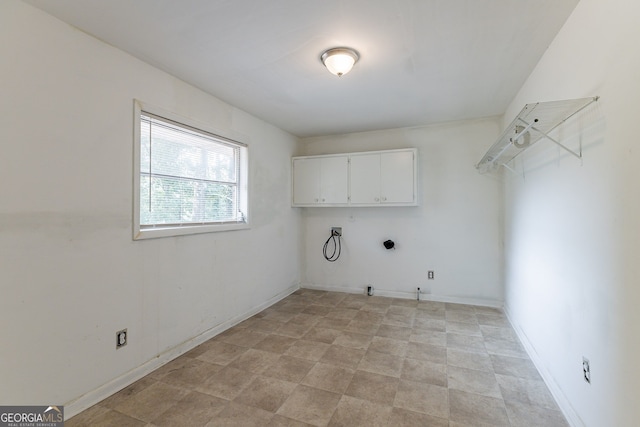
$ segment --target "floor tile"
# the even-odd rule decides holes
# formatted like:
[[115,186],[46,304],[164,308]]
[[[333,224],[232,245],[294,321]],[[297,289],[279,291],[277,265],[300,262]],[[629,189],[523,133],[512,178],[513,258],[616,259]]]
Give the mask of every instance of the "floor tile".
[[445,315],[446,311],[443,305],[434,305],[432,302],[424,306],[422,302],[418,306],[415,315],[416,318],[424,318],[440,320],[445,320]]
[[445,318],[447,322],[456,322],[467,323],[478,324],[478,320],[474,311],[469,312],[452,310],[447,310],[445,314]]
[[325,353],[319,362],[345,367],[345,368],[356,369],[365,353],[365,350],[348,348],[336,345],[332,345]]
[[344,327],[344,331],[353,332],[362,334],[373,335],[377,332],[380,327],[380,323],[376,322],[375,323],[357,320],[354,319],[350,321],[346,327]]
[[368,312],[372,312],[383,315],[388,311],[389,305],[385,304],[369,303],[367,303],[361,307],[359,311]]
[[255,321],[251,324],[250,329],[259,332],[266,333],[270,333],[276,330],[281,326],[282,326],[282,322],[276,320],[268,319],[255,319]]
[[340,319],[353,320],[356,315],[358,314],[359,310],[354,309],[342,308],[334,308],[324,317],[334,319]]
[[259,342],[253,346],[254,349],[267,351],[278,354],[282,354],[292,345],[296,342],[296,339],[279,335],[275,335],[271,334],[273,335],[269,335]]
[[265,427],[309,427],[313,425],[306,423],[276,414],[272,417],[270,421]]
[[91,411],[88,415],[83,413],[64,421],[64,425],[68,427],[84,426],[99,427],[110,427],[114,426],[123,427],[143,427],[148,423],[107,408],[96,407],[96,409],[85,411],[86,412]]
[[440,364],[422,360],[411,359],[407,358],[404,362],[401,374],[402,379],[407,380],[418,381],[446,387],[448,382],[447,373],[447,366],[444,364]]
[[460,350],[453,348],[446,348],[447,356],[447,364],[451,366],[455,366],[487,372],[493,372],[493,366],[491,357],[487,353],[481,352],[473,352]]
[[378,313],[371,311],[366,311],[360,310],[354,317],[352,320],[369,323],[374,324],[378,324],[382,322],[384,315],[380,313]]
[[304,309],[302,313],[324,316],[331,311],[330,307],[313,304]]
[[526,379],[541,380],[540,376],[531,360],[527,358],[503,356],[499,355],[490,355],[494,372],[501,375],[507,375]]
[[295,323],[294,321],[290,321],[285,323],[276,330],[273,334],[285,336],[293,338],[298,339],[304,336],[313,326],[309,325]]
[[440,312],[444,313],[446,307],[444,302],[422,300],[418,303],[417,308],[418,310],[436,312]]
[[484,343],[486,350],[489,354],[494,354],[506,356],[519,357],[527,357],[527,354],[522,345],[517,341],[505,340],[501,339],[489,338],[485,338]]
[[391,427],[399,426],[406,427],[448,427],[450,422],[445,418],[440,418],[421,413],[411,411],[399,408],[394,408],[388,424]]
[[363,334],[355,332],[348,331],[344,331],[334,340],[333,344],[342,346],[343,347],[354,348],[363,350],[367,350],[371,342],[373,337],[371,335]]
[[335,307],[343,300],[347,297],[347,294],[336,292],[329,292],[317,299],[317,303],[327,305],[331,307]]
[[196,359],[190,359],[183,367],[177,367],[161,378],[161,381],[165,383],[181,387],[193,388],[202,382],[202,380],[209,377],[223,368],[223,366],[201,361]]
[[275,413],[291,394],[298,384],[279,380],[273,378],[258,376],[246,387],[245,391],[235,398],[234,402],[266,410]]
[[502,426],[509,427],[509,421],[503,400],[471,393],[449,389],[450,421],[465,425],[495,426],[496,427]]
[[505,401],[513,401],[535,406],[556,410],[558,409],[557,405],[551,394],[543,381],[539,380],[532,380],[501,375],[495,375],[499,384]]
[[355,372],[354,370],[338,366],[321,363],[316,363],[313,367],[301,382],[301,384],[320,389],[341,394],[344,393],[352,378]]
[[512,327],[505,315],[498,315],[500,316],[489,314],[475,314],[479,324],[482,325],[498,327],[503,327],[507,328]]
[[334,413],[328,425],[330,427],[349,427],[356,426],[379,427],[386,427],[392,411],[392,407],[378,404],[348,396],[342,396]]
[[103,400],[100,404],[101,405],[108,408],[113,409],[121,403],[130,399],[139,392],[156,383],[156,380],[149,376],[148,376],[141,379],[126,387],[118,392]]
[[393,355],[370,350],[368,350],[363,357],[358,366],[358,369],[387,376],[398,377],[400,376],[403,364],[403,358]]
[[351,380],[344,394],[384,405],[393,405],[397,391],[399,382],[398,378],[362,371],[356,371]]
[[207,351],[197,357],[197,359],[214,364],[226,365],[238,357],[247,350],[247,348],[219,341],[211,345]]
[[291,395],[280,408],[277,412],[277,414],[300,421],[317,426],[325,426],[331,418],[340,400],[341,395],[323,390],[317,389],[302,385],[298,385]]
[[186,389],[177,387],[166,384],[160,382],[156,382],[133,396],[132,398],[123,401],[114,408],[118,412],[142,421],[150,422],[167,409],[167,407],[176,403],[190,392]]
[[415,308],[418,306],[419,302],[415,299],[393,298],[391,304],[393,306],[398,306],[402,307]]
[[502,399],[502,394],[494,373],[490,371],[482,371],[453,366],[448,366],[448,385],[450,389],[460,390],[465,392],[478,394],[499,399]]
[[196,391],[229,400],[234,399],[253,379],[255,375],[245,371],[233,368],[226,367],[217,372],[197,386]]
[[461,334],[466,335],[479,336],[483,336],[480,327],[477,323],[467,323],[452,321],[446,321],[446,332]]
[[255,349],[249,349],[241,355],[228,365],[228,367],[237,369],[256,374],[260,374],[267,369],[279,359],[279,355],[271,352]]
[[367,303],[366,302],[366,301],[362,299],[357,299],[349,297],[346,297],[345,299],[340,302],[337,306],[337,307],[342,308],[357,309],[358,310]]
[[386,337],[401,340],[409,340],[412,332],[412,328],[406,327],[389,325],[381,324],[375,334],[377,336]]
[[382,320],[382,324],[394,326],[405,327],[412,327],[413,325],[414,318],[412,315],[391,313],[391,307]]
[[548,427],[569,427],[569,425],[560,411],[525,404],[517,402],[506,401],[506,408],[512,427],[528,427],[538,425]]
[[325,317],[319,321],[315,326],[317,328],[324,328],[338,330],[342,331],[350,324],[351,320],[349,319],[341,319],[329,318]]
[[152,421],[153,425],[160,427],[171,427],[179,425],[200,426],[207,424],[212,419],[220,413],[227,405],[229,401],[212,396],[196,392],[191,392],[178,402]]
[[243,347],[251,347],[266,337],[266,334],[250,330],[242,329],[237,329],[234,333],[220,340],[228,344]]
[[446,331],[446,324],[445,320],[440,320],[436,319],[426,318],[417,317],[414,322],[414,328],[444,332]]
[[479,327],[485,339],[490,338],[501,340],[503,340],[519,342],[517,336],[513,330],[509,327],[497,327],[484,325],[480,325]]
[[267,371],[263,372],[264,376],[272,377],[280,380],[298,383],[304,378],[315,364],[313,361],[282,355],[278,360],[271,365]]
[[447,348],[451,348],[465,351],[476,352],[486,352],[485,341],[482,337],[478,337],[459,334],[451,333],[446,333],[446,344]]
[[341,335],[342,331],[331,329],[324,328],[314,327],[306,333],[302,338],[309,341],[323,342],[322,343],[330,344],[334,343],[336,338]]
[[406,358],[425,360],[435,363],[446,364],[447,362],[447,351],[446,347],[432,345],[423,343],[409,342],[407,346]]
[[447,334],[443,332],[439,332],[435,331],[427,330],[414,329],[410,336],[409,340],[413,342],[417,342],[434,345],[441,346],[447,346]]
[[448,311],[455,311],[460,312],[475,313],[475,306],[466,304],[454,303],[444,303],[445,305],[445,309]]
[[408,343],[406,341],[396,340],[391,338],[383,337],[379,337],[377,336],[372,338],[368,347],[369,350],[393,355],[399,357],[403,357],[406,355]]
[[292,344],[285,352],[285,355],[314,361],[318,361],[324,354],[330,346],[329,344],[301,339]]
[[[68,427],[72,427],[91,426],[96,425],[101,422],[105,418],[108,413],[113,412],[109,408],[99,405],[95,405],[69,419],[64,420],[64,424]],[[139,420],[135,420],[135,421],[144,425],[144,422],[140,422]]]
[[490,307],[478,306],[474,306],[474,311],[478,314],[484,314],[498,316],[503,316],[504,314],[502,310],[498,308]]
[[265,317],[263,318],[276,320],[283,323],[287,322],[292,319],[295,315],[295,313],[284,311],[273,310],[269,310],[264,316]]
[[227,406],[216,418],[205,425],[207,427],[262,427],[269,423],[273,415],[272,413],[261,409],[232,402],[230,402]]
[[441,418],[449,418],[449,398],[447,388],[430,384],[412,381],[401,380],[399,384],[393,406],[411,411],[422,413]]

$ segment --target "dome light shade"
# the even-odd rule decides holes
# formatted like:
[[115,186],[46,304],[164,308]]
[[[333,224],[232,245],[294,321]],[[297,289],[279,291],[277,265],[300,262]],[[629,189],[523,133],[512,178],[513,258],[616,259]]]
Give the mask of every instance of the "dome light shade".
[[326,51],[321,55],[322,62],[331,73],[340,77],[350,71],[354,64],[358,61],[359,57],[358,53],[353,49],[341,47],[342,48],[333,48]]

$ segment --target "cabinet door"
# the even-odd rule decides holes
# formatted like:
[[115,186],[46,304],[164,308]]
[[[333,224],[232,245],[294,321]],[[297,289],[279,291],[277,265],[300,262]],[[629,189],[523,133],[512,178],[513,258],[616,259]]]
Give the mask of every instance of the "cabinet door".
[[321,163],[319,158],[302,158],[293,160],[293,205],[306,205],[319,203],[320,195],[320,173]]
[[380,193],[380,198],[382,203],[415,203],[415,190],[414,151],[402,151],[400,152],[382,153],[380,159],[381,188]]
[[350,159],[350,200],[352,205],[363,204],[380,204],[380,153],[374,154],[364,154],[352,155]]
[[339,156],[337,157],[331,157],[321,158],[320,171],[320,203],[325,204],[348,204],[348,156]]

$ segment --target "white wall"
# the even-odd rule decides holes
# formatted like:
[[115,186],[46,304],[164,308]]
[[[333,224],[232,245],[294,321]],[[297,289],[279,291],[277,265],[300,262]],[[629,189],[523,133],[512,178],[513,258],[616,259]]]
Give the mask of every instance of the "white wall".
[[[415,128],[400,129],[303,139],[301,155],[353,152],[412,147],[418,148],[419,188],[418,196],[420,207],[303,208],[305,246],[302,286],[332,288],[352,292],[363,292],[369,283],[373,286],[377,294],[413,298],[418,286],[430,294],[424,296],[431,299],[501,305],[503,297],[500,232],[501,190],[499,179],[479,175],[474,166],[499,133],[499,123],[496,118]],[[343,253],[335,263],[326,262],[322,254],[322,247],[333,225],[343,227]],[[390,238],[396,243],[396,250],[386,250],[381,243]],[[435,270],[435,280],[427,280],[427,270]]]
[[[69,416],[163,361],[254,310],[286,294],[299,285],[300,213],[290,207],[290,160],[298,139],[214,98],[17,0],[0,1],[0,73],[2,89],[0,99],[0,279],[2,294],[0,301],[0,403],[5,404],[67,404]],[[224,133],[238,135],[249,144],[252,226],[250,230],[132,242],[133,98],[204,123]],[[115,331],[128,327],[129,344],[121,350],[115,350]]]
[[[640,223],[638,129],[638,109],[636,96],[640,96],[640,24],[640,3],[635,0],[582,0],[512,103],[505,117],[505,123],[510,121],[525,103],[600,95],[600,101],[563,127],[557,135],[567,144],[576,147],[582,142],[584,155],[582,162],[563,153],[551,143],[543,142],[515,164],[519,172],[524,170],[525,177],[506,174],[505,255],[506,308],[514,325],[526,342],[532,355],[574,426],[634,426],[640,418],[638,387],[640,376],[637,358],[640,353],[640,258]],[[588,385],[582,378],[582,355],[591,362],[592,384]]]

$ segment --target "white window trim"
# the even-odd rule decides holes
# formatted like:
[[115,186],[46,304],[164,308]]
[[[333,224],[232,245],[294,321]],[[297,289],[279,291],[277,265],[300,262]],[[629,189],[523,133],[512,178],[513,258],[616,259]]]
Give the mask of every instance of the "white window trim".
[[248,146],[245,142],[239,143],[247,146],[244,166],[241,170],[242,177],[241,184],[246,195],[246,209],[245,223],[197,224],[165,227],[161,225],[151,228],[141,228],[140,223],[140,170],[141,148],[140,137],[141,133],[140,124],[140,116],[143,111],[191,127],[234,141],[247,140],[247,138],[242,136],[220,131],[204,124],[148,104],[136,99],[134,103],[134,121],[133,192],[133,240],[137,240],[206,233],[250,229],[250,210],[248,205],[250,198],[248,182],[249,174],[248,168],[249,162]]

